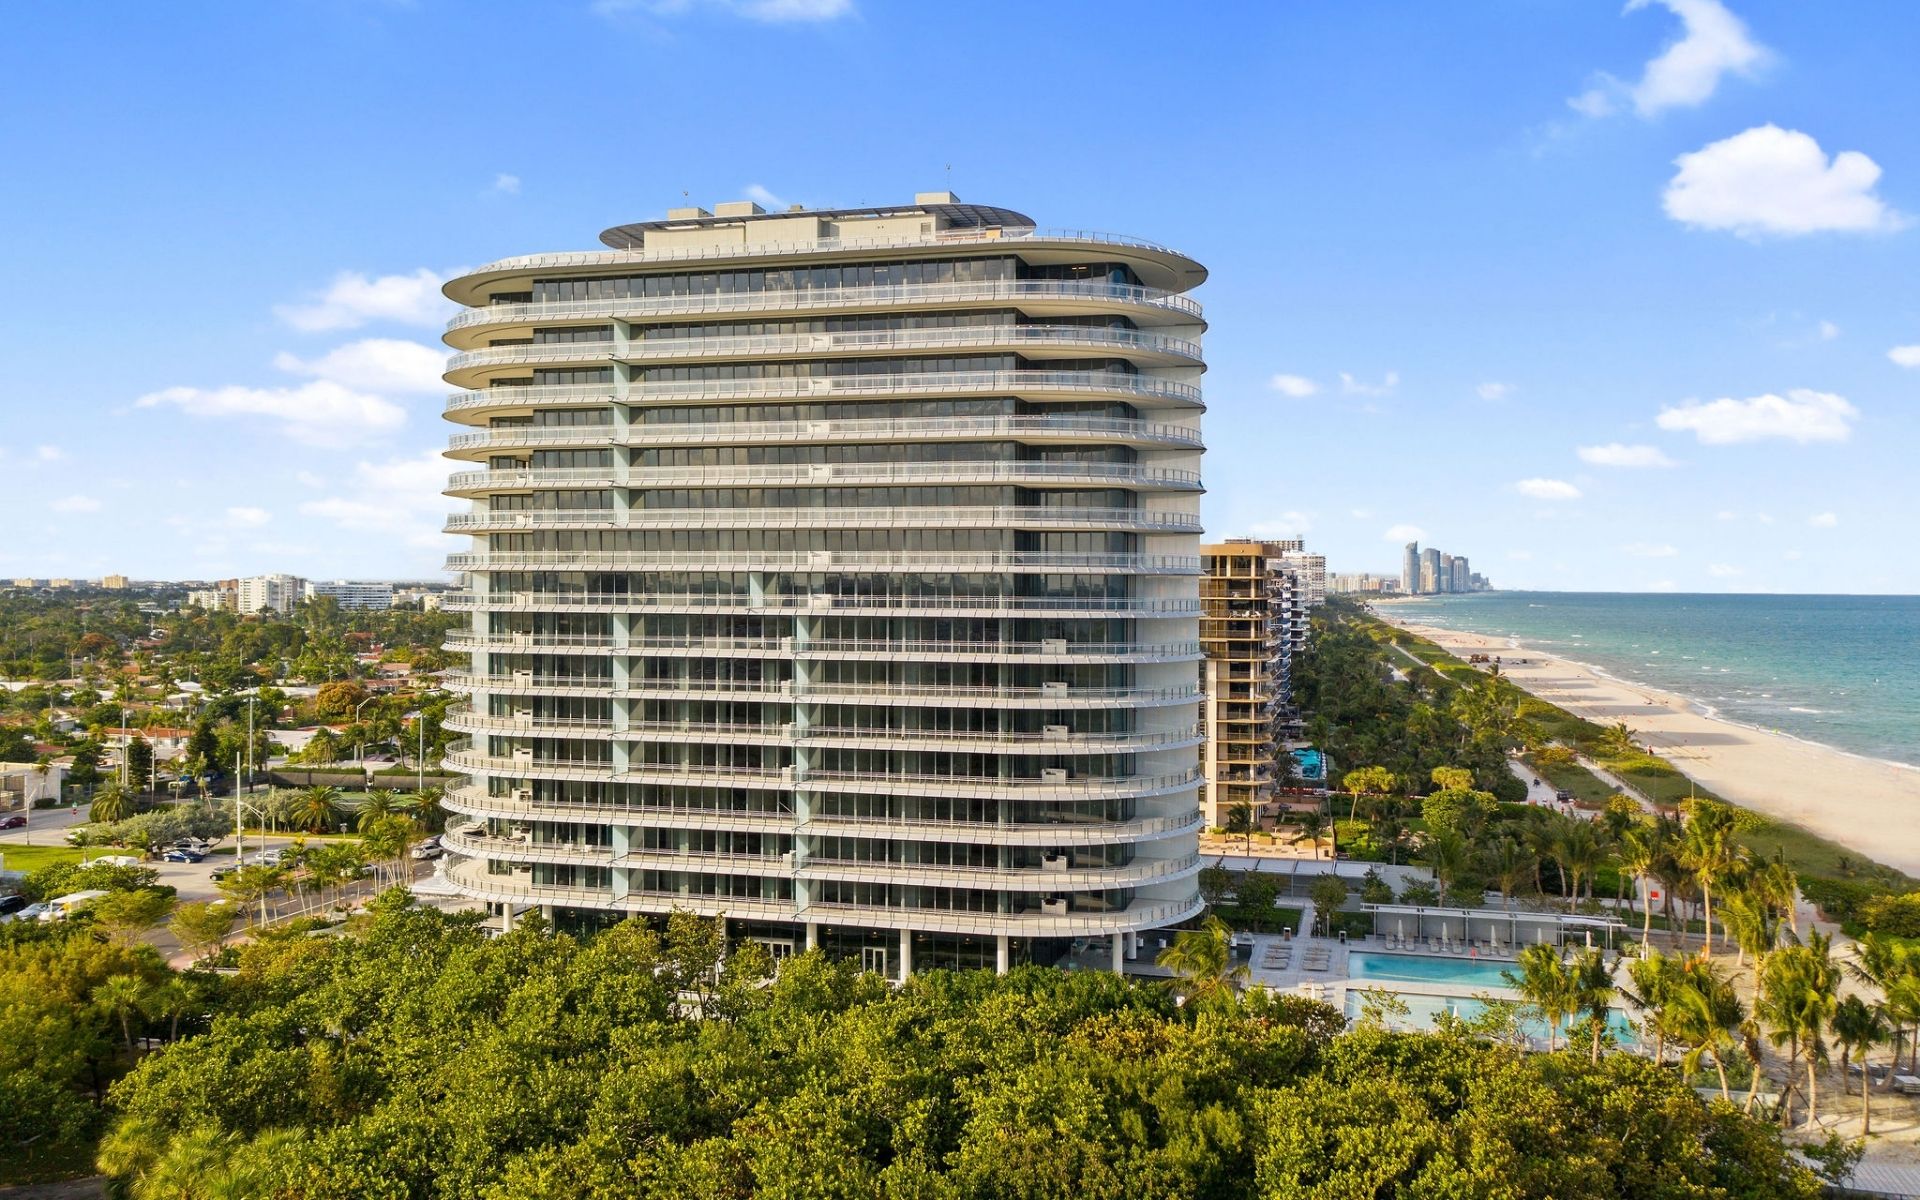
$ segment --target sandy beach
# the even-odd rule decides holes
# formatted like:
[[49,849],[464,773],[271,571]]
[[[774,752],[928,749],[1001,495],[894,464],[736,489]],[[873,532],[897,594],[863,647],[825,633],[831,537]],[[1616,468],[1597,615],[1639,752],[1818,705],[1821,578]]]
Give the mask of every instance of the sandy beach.
[[1397,620],[1389,605],[1375,608],[1382,617],[1463,657],[1474,652],[1500,655],[1502,674],[1524,689],[1573,713],[1604,724],[1625,722],[1648,749],[1666,758],[1702,786],[1738,804],[1800,826],[1912,875],[1920,875],[1920,771],[1859,757],[1782,734],[1750,728],[1701,714],[1684,697],[1607,677],[1594,669],[1515,645],[1505,638],[1454,631]]

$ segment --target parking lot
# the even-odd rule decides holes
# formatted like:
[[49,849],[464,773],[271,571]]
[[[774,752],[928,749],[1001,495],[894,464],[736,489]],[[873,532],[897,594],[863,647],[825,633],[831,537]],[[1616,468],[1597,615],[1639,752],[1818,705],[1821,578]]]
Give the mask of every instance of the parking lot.
[[[171,863],[154,860],[141,864],[158,872],[159,883],[174,887],[181,901],[212,900],[221,894],[209,875],[216,866],[233,864],[234,858],[234,839],[229,835],[218,843],[211,854],[200,863]],[[0,855],[4,855],[9,845],[67,846],[66,833],[72,826],[86,824],[86,808],[82,806],[77,809],[68,808],[34,810],[30,815],[27,828],[0,831]],[[245,852],[249,858],[265,849],[284,848],[296,839],[288,835],[249,836],[245,840]],[[129,852],[110,847],[90,847],[85,851],[88,858],[102,857]]]

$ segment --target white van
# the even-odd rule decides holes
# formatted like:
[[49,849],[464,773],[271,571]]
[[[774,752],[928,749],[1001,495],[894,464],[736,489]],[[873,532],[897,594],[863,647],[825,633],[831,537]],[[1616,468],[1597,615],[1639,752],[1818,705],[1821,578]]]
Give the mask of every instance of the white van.
[[107,891],[96,889],[87,889],[55,898],[46,902],[45,911],[41,912],[38,919],[42,921],[52,921],[66,919],[90,902],[108,895]]
[[121,867],[139,867],[142,862],[141,856],[131,855],[108,855],[89,860],[84,866],[105,865]]

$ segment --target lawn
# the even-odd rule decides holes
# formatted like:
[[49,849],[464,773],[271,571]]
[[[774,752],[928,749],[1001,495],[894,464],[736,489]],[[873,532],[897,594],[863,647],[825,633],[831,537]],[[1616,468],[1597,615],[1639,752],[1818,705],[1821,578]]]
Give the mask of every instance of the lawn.
[[25,872],[36,870],[51,865],[81,861],[82,851],[76,848],[61,846],[6,845],[0,848],[0,866],[7,870]]

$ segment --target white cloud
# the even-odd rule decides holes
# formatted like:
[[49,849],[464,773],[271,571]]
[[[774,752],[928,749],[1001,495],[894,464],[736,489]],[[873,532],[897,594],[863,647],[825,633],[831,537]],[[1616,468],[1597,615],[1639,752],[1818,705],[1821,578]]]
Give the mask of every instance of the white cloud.
[[1427,533],[1420,527],[1410,524],[1397,524],[1384,531],[1383,540],[1402,543],[1411,542],[1423,542],[1427,540]]
[[1721,563],[1708,564],[1707,570],[1710,575],[1717,578],[1731,578],[1743,574],[1742,569],[1733,565]]
[[513,195],[519,194],[521,187],[521,179],[516,175],[505,173],[499,173],[495,177],[490,189],[498,193]]
[[1652,591],[1672,591],[1676,590],[1676,584],[1671,580],[1664,579],[1651,582],[1647,586],[1647,590]]
[[432,326],[442,323],[453,306],[439,293],[443,278],[425,267],[410,273],[369,278],[358,272],[343,272],[310,304],[276,306],[274,311],[283,321],[301,331],[316,332],[358,328],[372,321],[389,321],[413,325]]
[[1906,218],[1888,207],[1873,190],[1882,170],[1869,156],[1852,150],[1829,157],[1812,136],[1769,124],[1756,127],[1675,159],[1678,169],[1662,197],[1667,216],[1695,228],[1730,231],[1750,239],[1766,235],[1794,236],[1818,232],[1888,232],[1906,225]]
[[1547,478],[1530,478],[1518,481],[1513,485],[1514,489],[1522,494],[1535,499],[1553,501],[1579,499],[1582,494],[1579,488],[1565,481]]
[[1830,320],[1821,320],[1817,327],[1817,334],[1820,340],[1829,341],[1837,339],[1841,334],[1841,328],[1834,322]]
[[72,514],[98,512],[102,507],[102,503],[99,499],[82,494],[73,494],[50,502],[49,506],[53,511]]
[[1658,544],[1637,542],[1622,546],[1621,550],[1625,553],[1636,557],[1653,558],[1665,558],[1678,556],[1679,551],[1671,544]]
[[[1668,108],[1697,106],[1711,97],[1725,74],[1730,72],[1750,77],[1771,60],[1771,52],[1751,38],[1742,22],[1717,0],[1657,0],[1681,19],[1685,33],[1648,64],[1640,82],[1632,88],[1632,98],[1638,115],[1649,116]],[[1630,0],[1627,12],[1646,7],[1653,0]]]
[[1837,527],[1840,522],[1837,514],[1829,511],[1816,514],[1810,517],[1807,522],[1810,526],[1818,528],[1830,528]]
[[1756,514],[1755,520],[1764,525],[1770,525],[1774,524],[1774,518],[1768,513],[1761,512]]
[[1371,519],[1373,514],[1371,509],[1363,508],[1355,508],[1350,510],[1350,514],[1353,518],[1362,520]]
[[304,469],[295,471],[295,480],[307,487],[317,488],[325,486],[326,480],[318,473]]
[[1678,464],[1657,447],[1640,444],[1630,445],[1616,442],[1601,445],[1577,447],[1576,453],[1580,460],[1591,465],[1621,468],[1671,468]]
[[746,186],[743,191],[746,198],[755,202],[770,211],[785,211],[790,205],[786,199],[775,194],[759,183],[753,183]]
[[424,548],[444,547],[448,542],[440,530],[446,502],[442,494],[447,482],[450,464],[436,451],[427,451],[413,457],[379,462],[358,462],[350,479],[341,480],[342,494],[300,503],[301,514],[328,520],[347,530],[387,534]]
[[265,417],[281,421],[286,435],[311,446],[340,446],[362,441],[396,430],[406,422],[406,413],[400,407],[378,396],[357,392],[325,379],[290,388],[253,388],[234,386],[212,389],[174,387],[139,397],[134,404],[142,408],[173,406],[192,416],[220,418],[242,416]]
[[657,18],[673,17],[697,11],[711,12],[769,24],[822,22],[852,15],[855,10],[852,0],[594,0],[592,10],[603,18],[635,13]]
[[1523,550],[1513,550],[1507,552],[1506,558],[1515,561],[1531,561],[1533,557],[1531,552]]
[[1490,381],[1479,384],[1476,388],[1477,395],[1483,400],[1491,402],[1501,401],[1511,395],[1514,389],[1512,385],[1504,382]]
[[1920,368],[1920,344],[1895,347],[1888,351],[1887,357],[1897,365],[1908,368]]
[[1732,444],[1775,437],[1803,444],[1819,441],[1846,441],[1851,435],[1851,421],[1859,415],[1857,409],[1841,396],[1804,389],[1793,389],[1784,397],[1772,393],[1743,400],[1722,398],[1707,402],[1689,400],[1677,407],[1663,408],[1655,420],[1661,430],[1692,433],[1705,444]]
[[1319,385],[1312,380],[1298,375],[1280,373],[1271,376],[1268,382],[1269,389],[1292,398],[1306,398],[1319,392]]
[[1267,539],[1301,538],[1312,528],[1311,515],[1295,510],[1289,510],[1262,521],[1254,522],[1248,530],[1253,537]]
[[227,523],[238,528],[256,528],[266,525],[271,519],[271,513],[262,508],[251,506],[236,506],[226,508]]
[[66,458],[66,454],[60,447],[49,444],[36,446],[35,455],[38,461],[45,462],[59,461]]
[[1730,510],[1721,510],[1715,513],[1715,519],[1722,521],[1731,521],[1737,519],[1737,514]]
[[1343,392],[1349,394],[1369,396],[1383,396],[1391,394],[1397,387],[1400,380],[1397,371],[1386,371],[1380,384],[1367,384],[1346,371],[1339,374]]
[[275,358],[274,365],[280,370],[321,379],[347,387],[379,392],[433,393],[447,388],[441,376],[447,362],[442,353],[424,344],[398,339],[373,338],[345,344],[316,359],[304,360],[284,351]]

